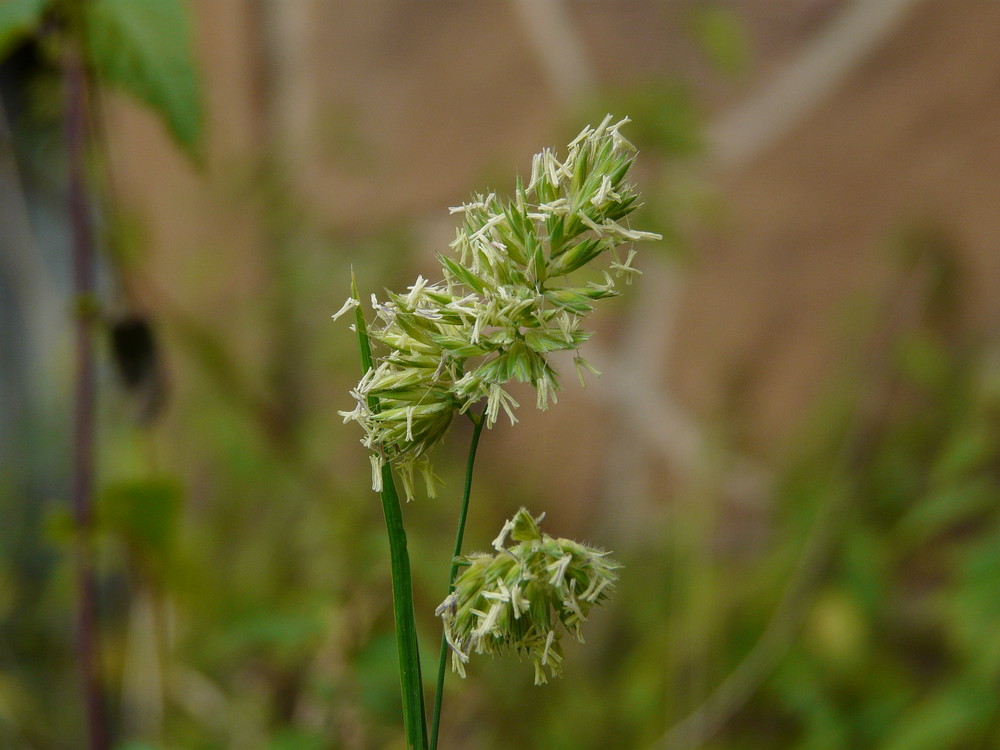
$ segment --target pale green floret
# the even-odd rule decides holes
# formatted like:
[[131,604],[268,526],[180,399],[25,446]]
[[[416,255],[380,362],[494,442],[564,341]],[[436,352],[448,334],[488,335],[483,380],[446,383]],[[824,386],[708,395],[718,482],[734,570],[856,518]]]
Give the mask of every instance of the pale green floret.
[[[561,674],[563,655],[560,639],[564,630],[583,642],[581,627],[594,605],[603,603],[617,578],[615,571],[619,566],[603,552],[567,539],[557,539],[541,533],[536,520],[523,507],[503,528],[494,543],[494,554],[475,554],[464,557],[467,565],[455,581],[454,590],[435,611],[443,620],[446,641],[451,649],[453,670],[465,677],[465,665],[472,653],[498,655],[511,653],[529,658],[534,667],[536,685],[546,682],[546,667],[551,677]],[[507,548],[508,536],[514,544]]]
[[[485,401],[485,426],[492,427],[502,410],[514,424],[517,403],[503,387],[512,380],[529,384],[536,389],[536,407],[543,409],[554,403],[561,386],[547,359],[552,352],[578,349],[592,334],[580,325],[597,300],[617,295],[616,279],[628,281],[641,272],[633,268],[634,242],[660,238],[651,232],[636,231],[621,223],[638,205],[633,187],[624,181],[636,150],[618,132],[628,119],[613,124],[609,115],[597,128],[587,127],[571,143],[563,162],[548,148],[534,157],[527,187],[518,179],[512,200],[504,202],[494,193],[474,196],[467,204],[449,210],[465,217],[451,245],[453,255],[439,255],[443,280],[434,284],[420,276],[405,294],[388,293],[384,303],[371,296],[376,319],[367,326],[367,335],[386,351],[351,393],[358,405],[343,417],[358,422],[366,432],[362,442],[378,456],[378,466],[389,460],[402,474],[407,499],[412,499],[413,471],[418,468],[430,479],[427,454],[443,437],[454,415]],[[608,264],[583,284],[569,282],[569,275],[582,272],[604,256]],[[584,369],[597,373],[577,352],[574,361],[582,382]],[[349,301],[337,316],[358,305]],[[617,251],[623,245],[629,246],[624,258]],[[373,397],[378,408],[368,406]]]

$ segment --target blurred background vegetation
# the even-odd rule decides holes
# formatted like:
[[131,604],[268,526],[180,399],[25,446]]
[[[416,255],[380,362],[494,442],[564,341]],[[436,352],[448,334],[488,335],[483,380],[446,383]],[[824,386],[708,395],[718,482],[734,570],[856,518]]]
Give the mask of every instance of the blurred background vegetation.
[[[100,658],[113,747],[123,750],[311,750],[403,747],[384,530],[358,433],[338,419],[359,366],[349,330],[329,320],[347,295],[352,265],[363,289],[404,288],[454,236],[447,208],[488,187],[506,192],[540,146],[561,144],[608,111],[631,117],[644,205],[635,224],[667,238],[642,250],[644,277],[600,319],[589,357],[606,375],[583,391],[570,386],[556,409],[483,436],[466,549],[483,549],[518,506],[548,511],[547,531],[609,547],[625,566],[616,599],[589,622],[587,647],[569,649],[564,680],[536,689],[528,664],[481,661],[446,686],[441,748],[752,748],[928,750],[1000,747],[1000,294],[996,176],[1000,167],[1000,28],[988,0],[741,0],[495,1],[212,0],[180,6],[166,0],[87,0],[104,15],[87,28],[91,70],[87,196],[100,254],[94,340],[98,361],[95,553]],[[76,528],[70,510],[74,310],[64,137],[65,53],[75,1],[2,0],[0,25],[0,749],[65,750],[87,747],[74,637]],[[447,491],[404,508],[414,569],[417,619],[429,674],[440,632],[432,611],[444,595],[468,428],[458,424],[441,454]]]

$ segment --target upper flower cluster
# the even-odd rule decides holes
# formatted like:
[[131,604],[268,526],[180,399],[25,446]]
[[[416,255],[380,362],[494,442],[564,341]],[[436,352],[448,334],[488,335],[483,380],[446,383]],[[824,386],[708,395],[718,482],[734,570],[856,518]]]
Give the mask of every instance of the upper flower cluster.
[[[637,195],[625,179],[636,150],[619,132],[628,119],[613,123],[609,114],[597,128],[587,127],[570,144],[564,162],[548,149],[534,156],[529,184],[518,179],[513,199],[504,201],[491,192],[450,211],[465,214],[449,255],[440,255],[444,279],[432,284],[420,276],[405,294],[389,292],[384,302],[371,295],[377,319],[367,326],[367,335],[388,350],[352,391],[357,406],[341,415],[362,425],[366,433],[362,441],[372,451],[373,485],[379,490],[382,465],[389,459],[397,469],[408,500],[413,498],[414,472],[420,469],[433,496],[433,475],[426,455],[442,439],[455,412],[462,413],[484,399],[486,426],[493,425],[502,409],[514,424],[517,402],[503,387],[512,380],[532,384],[539,409],[556,400],[559,382],[547,358],[552,351],[576,350],[592,334],[580,326],[596,300],[615,295],[619,278],[629,282],[638,271],[632,267],[634,241],[660,238],[654,233],[635,230],[620,222],[637,206]],[[571,284],[568,277],[602,257],[608,260],[601,272],[583,286]],[[584,369],[596,372],[578,353],[574,360],[582,383]],[[360,304],[352,297],[338,315]]]
[[[536,520],[523,507],[504,527],[494,544],[495,554],[474,554],[465,558],[468,565],[456,580],[454,590],[435,611],[443,620],[446,639],[452,650],[452,669],[465,677],[464,666],[471,652],[495,655],[512,652],[528,656],[534,667],[536,685],[546,682],[545,667],[553,677],[560,674],[563,659],[560,624],[582,642],[581,627],[592,607],[605,599],[616,579],[617,564],[600,551],[568,539],[557,539],[541,533]],[[509,548],[505,546],[508,536],[517,543]]]

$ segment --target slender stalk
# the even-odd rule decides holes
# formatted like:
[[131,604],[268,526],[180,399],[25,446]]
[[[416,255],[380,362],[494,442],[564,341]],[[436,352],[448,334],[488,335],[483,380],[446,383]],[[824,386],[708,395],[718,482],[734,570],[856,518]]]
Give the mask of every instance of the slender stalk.
[[395,488],[390,468],[387,463],[382,469],[383,487],[381,496],[390,548],[393,601],[405,725],[408,748],[427,749],[427,734],[418,646],[414,616],[411,575],[406,538],[398,495]]
[[[383,488],[380,492],[390,548],[392,593],[406,740],[410,750],[427,750],[427,733],[418,645],[414,615],[411,573],[401,509],[390,466],[387,462],[382,468]],[[372,368],[370,345],[360,308],[355,309],[355,322],[363,374]],[[369,407],[375,412],[378,408],[377,399],[370,398]],[[352,276],[352,295],[358,300],[356,284]]]
[[[448,593],[453,591],[459,565],[470,498],[474,463],[481,434],[486,421],[483,414],[476,416],[469,414],[474,426],[467,462],[464,489],[454,550],[450,569]],[[430,749],[436,750],[437,746],[448,648],[446,637],[442,636],[434,701]]]
[[73,289],[76,302],[75,335],[75,374],[73,420],[72,510],[77,530],[76,561],[77,610],[75,628],[75,647],[80,673],[87,725],[89,749],[106,750],[110,746],[97,643],[96,582],[92,559],[94,430],[95,392],[92,335],[94,284],[94,251],[87,205],[85,169],[86,155],[86,77],[79,51],[71,44],[65,55],[66,112],[65,133],[69,173],[69,206],[72,234]]

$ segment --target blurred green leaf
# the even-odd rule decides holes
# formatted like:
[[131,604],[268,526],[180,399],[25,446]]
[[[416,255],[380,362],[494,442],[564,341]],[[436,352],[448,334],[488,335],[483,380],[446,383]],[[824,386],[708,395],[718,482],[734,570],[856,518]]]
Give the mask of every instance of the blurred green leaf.
[[39,23],[49,0],[4,0],[0,5],[0,60],[4,59],[7,55],[22,39],[31,34]]
[[898,729],[883,746],[881,750],[939,750],[943,748],[982,746],[985,745],[963,743],[960,738],[968,738],[985,729],[995,711],[995,695],[992,691],[964,682],[958,682],[944,688],[934,695],[912,707],[897,724]]
[[849,746],[847,727],[841,719],[832,700],[825,680],[820,679],[816,666],[807,657],[787,661],[776,674],[774,681],[778,691],[780,702],[802,722],[802,736],[796,747],[811,750],[835,750]]
[[117,482],[106,488],[99,502],[99,516],[101,525],[107,530],[117,533],[145,552],[161,557],[166,553],[176,525],[180,504],[180,489],[176,482],[163,478],[154,478]]
[[5,723],[15,724],[19,719],[30,711],[31,698],[24,686],[12,676],[0,671],[0,724]]
[[884,605],[887,587],[884,536],[874,534],[871,530],[860,527],[847,531],[841,549],[842,583],[846,591],[861,608],[869,619],[875,616]]
[[369,712],[383,722],[391,722],[401,709],[401,696],[396,684],[398,663],[395,638],[388,634],[379,634],[372,637],[357,653],[355,664],[361,703]]
[[199,80],[191,47],[191,38],[184,7],[179,0],[94,0],[87,4],[87,42],[92,62],[98,74],[108,82],[122,88],[149,106],[160,116],[175,139],[193,156],[197,156],[202,127],[202,117]]
[[805,635],[807,642],[817,654],[829,664],[841,670],[856,667],[864,656],[867,640],[866,623],[860,609],[852,599],[842,591],[835,589],[829,589],[818,596],[807,621]]
[[68,547],[76,537],[76,524],[69,509],[61,506],[50,510],[45,514],[44,535],[49,543],[57,547]]
[[926,311],[931,320],[947,320],[958,309],[962,299],[962,278],[960,258],[964,249],[951,228],[934,220],[923,219],[903,226],[890,245],[890,249],[896,256],[901,268],[905,273],[920,272],[926,281]]
[[255,611],[240,617],[224,629],[215,645],[223,654],[238,654],[251,652],[260,655],[264,650],[279,660],[291,658],[309,648],[313,648],[324,631],[324,623],[318,612],[275,611],[271,610],[265,612]]
[[895,347],[894,359],[901,374],[916,385],[929,389],[941,388],[953,374],[953,361],[938,339],[925,334],[914,333],[900,339]]
[[702,121],[694,93],[689,87],[671,80],[651,80],[641,85],[634,86],[625,91],[604,91],[586,110],[590,118],[599,120],[606,111],[627,112],[632,121],[629,126],[629,136],[642,150],[653,149],[669,156],[687,156],[699,152],[704,144],[701,132]]
[[979,477],[962,482],[950,483],[929,495],[923,502],[915,503],[911,511],[904,516],[897,529],[899,542],[905,549],[912,545],[926,542],[930,537],[948,530],[957,524],[975,517],[990,508],[996,502],[997,488],[994,482],[984,477]]
[[267,746],[268,750],[323,750],[330,746],[321,733],[294,729],[289,729],[276,734]]
[[742,21],[733,9],[714,3],[696,8],[691,15],[690,24],[691,33],[711,62],[724,74],[734,76],[742,74],[746,69],[750,58],[749,43]]
[[1000,672],[1000,633],[996,626],[1000,618],[1000,528],[995,526],[987,537],[965,550],[959,568],[959,578],[952,601],[950,626],[961,649],[973,660],[972,664],[977,671],[989,677]]
[[997,457],[997,438],[994,429],[989,425],[981,424],[958,430],[945,447],[933,466],[932,475],[936,482],[946,482],[964,478],[967,473],[984,469]]

